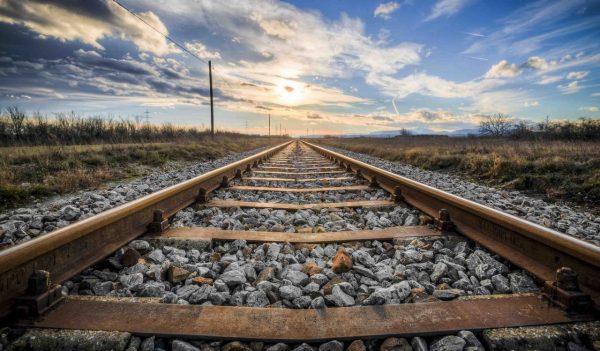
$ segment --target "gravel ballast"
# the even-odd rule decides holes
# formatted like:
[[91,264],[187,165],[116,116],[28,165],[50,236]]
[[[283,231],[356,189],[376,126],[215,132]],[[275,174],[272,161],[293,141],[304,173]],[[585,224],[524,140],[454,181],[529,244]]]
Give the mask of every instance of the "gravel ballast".
[[600,246],[600,217],[588,212],[578,211],[564,204],[555,204],[524,195],[518,191],[505,191],[463,180],[455,176],[433,171],[428,171],[412,166],[389,161],[375,157],[328,146],[323,147],[383,169],[476,202],[502,211]]
[[537,291],[538,287],[528,275],[518,270],[512,270],[499,258],[457,236],[436,238],[398,240],[394,242],[367,241],[344,244],[322,244],[248,243],[244,240],[214,243],[212,248],[186,250],[170,246],[153,246],[145,240],[135,240],[95,267],[90,268],[64,285],[65,293],[87,295],[115,296],[158,297],[165,303],[264,307],[316,308],[408,303],[428,301],[449,300],[464,296]]

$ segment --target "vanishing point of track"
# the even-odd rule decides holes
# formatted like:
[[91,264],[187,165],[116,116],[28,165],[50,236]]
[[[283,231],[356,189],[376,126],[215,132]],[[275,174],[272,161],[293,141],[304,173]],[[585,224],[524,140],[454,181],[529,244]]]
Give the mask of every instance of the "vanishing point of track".
[[[600,299],[600,248],[565,235],[380,169],[305,141],[291,141],[60,229],[49,234],[0,252],[0,315],[8,324],[22,327],[122,331],[138,334],[177,337],[277,341],[312,341],[369,337],[429,335],[445,334],[457,331],[519,326],[542,325],[597,320],[597,305]],[[530,273],[543,288],[540,293],[475,296],[446,301],[407,304],[304,309],[185,305],[159,303],[157,298],[128,298],[61,296],[61,284],[135,239],[201,242],[242,240],[258,243],[339,243],[371,240],[388,241],[405,238],[453,236],[461,235]],[[291,233],[190,227],[171,228],[170,221],[177,212],[191,205],[209,207],[297,210],[329,208],[361,208],[394,206],[398,202],[419,209],[429,220],[427,225],[394,227],[378,230]],[[210,198],[217,189],[239,192],[324,193],[360,191],[379,187],[390,194],[389,199],[304,203],[269,203]],[[362,184],[345,186],[327,185],[311,189],[297,185],[303,182],[331,182],[361,178]],[[279,186],[257,186],[257,181]]]

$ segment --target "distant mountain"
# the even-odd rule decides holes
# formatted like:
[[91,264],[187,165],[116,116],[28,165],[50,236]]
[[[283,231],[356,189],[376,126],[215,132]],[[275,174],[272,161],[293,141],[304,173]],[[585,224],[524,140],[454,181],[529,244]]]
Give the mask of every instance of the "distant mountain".
[[456,130],[452,132],[448,133],[448,135],[453,136],[460,136],[475,135],[479,135],[480,133],[478,128],[472,128],[468,129],[462,129]]
[[[479,130],[476,128],[465,129],[461,129],[454,131],[448,132],[444,132],[434,131],[428,128],[417,128],[410,131],[412,135],[447,135],[453,137],[460,137],[470,135],[479,135]],[[361,137],[388,138],[397,136],[402,134],[402,130],[392,130],[390,131],[378,131],[367,133],[356,133],[339,135],[339,137],[347,138],[356,137]]]

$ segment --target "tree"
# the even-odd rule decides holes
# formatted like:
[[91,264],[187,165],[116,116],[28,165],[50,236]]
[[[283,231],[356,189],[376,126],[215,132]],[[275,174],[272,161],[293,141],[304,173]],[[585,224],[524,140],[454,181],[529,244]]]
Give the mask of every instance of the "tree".
[[509,115],[498,113],[498,114],[486,116],[484,118],[480,123],[479,130],[482,135],[491,136],[497,137],[506,136],[510,134],[514,128],[514,124],[512,119]]

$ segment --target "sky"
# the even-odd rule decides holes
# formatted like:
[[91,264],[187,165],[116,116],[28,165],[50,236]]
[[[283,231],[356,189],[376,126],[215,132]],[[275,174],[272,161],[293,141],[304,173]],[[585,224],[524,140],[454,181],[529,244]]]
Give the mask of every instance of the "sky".
[[[139,19],[111,0],[0,0],[0,107],[18,106],[27,111],[50,115],[73,111],[78,115],[133,120],[147,112],[151,122],[204,127],[210,126],[208,60],[212,61],[216,129],[268,134],[268,115],[271,115],[271,134],[278,134],[280,127],[291,135],[345,134],[406,129],[418,132],[447,132],[475,128],[483,116],[502,112],[520,120],[600,118],[600,0],[485,1],[481,0],[416,0],[386,1],[348,0],[309,1],[225,0],[120,0],[121,4],[133,11]],[[168,35],[187,51],[167,40]]]

